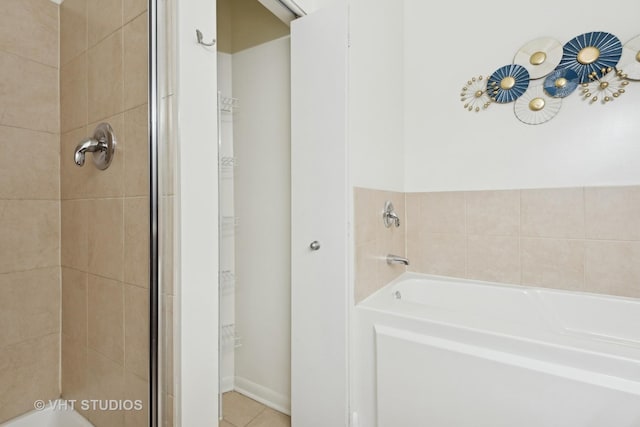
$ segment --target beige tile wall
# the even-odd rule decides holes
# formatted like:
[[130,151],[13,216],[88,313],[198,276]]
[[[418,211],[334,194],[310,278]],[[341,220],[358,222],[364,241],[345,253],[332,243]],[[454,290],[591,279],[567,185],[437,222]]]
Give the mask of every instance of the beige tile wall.
[[0,18],[0,326],[0,423],[32,409],[34,400],[56,398],[59,394],[60,286],[59,115],[58,68],[58,6],[48,0],[3,0]]
[[[408,271],[500,282],[607,294],[640,298],[640,186],[604,187],[430,193],[406,193],[406,253],[411,262]],[[373,223],[371,213],[377,215],[379,200],[385,194],[379,191],[355,189],[356,233],[356,302],[385,284],[370,273],[382,268],[382,262],[369,254],[374,250],[377,255],[391,248],[389,241],[382,248],[364,244],[363,239],[382,233],[381,228],[368,229]]]
[[[405,271],[405,267],[398,265],[388,265],[385,258],[389,253],[405,257],[405,200],[404,193],[383,191],[360,188],[354,188],[354,216],[356,220],[354,224],[355,260],[355,302],[358,303]],[[388,200],[393,203],[397,214],[401,219],[401,226],[388,228],[384,227],[382,214],[384,210],[384,203]]]
[[[84,415],[96,426],[145,426],[148,380],[148,215],[147,24],[146,2],[137,0],[65,0],[60,7],[61,109],[60,179],[62,223],[61,231],[62,294],[62,395],[72,399],[141,399],[145,405],[145,411],[84,411]],[[89,158],[82,169],[73,164],[73,151],[79,140],[92,133],[95,125],[105,120],[113,126],[118,142],[115,158],[109,169],[100,172]]]

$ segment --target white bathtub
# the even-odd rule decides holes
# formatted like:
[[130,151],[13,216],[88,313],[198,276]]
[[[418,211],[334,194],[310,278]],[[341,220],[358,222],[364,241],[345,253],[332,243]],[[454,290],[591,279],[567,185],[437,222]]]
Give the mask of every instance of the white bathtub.
[[609,427],[640,427],[640,300],[448,278],[406,273],[355,307],[356,329],[352,362],[354,419],[360,427]]
[[34,410],[1,424],[0,427],[92,427],[93,425],[72,408],[70,404],[66,404],[64,400],[57,400],[47,404],[44,409],[38,411]]

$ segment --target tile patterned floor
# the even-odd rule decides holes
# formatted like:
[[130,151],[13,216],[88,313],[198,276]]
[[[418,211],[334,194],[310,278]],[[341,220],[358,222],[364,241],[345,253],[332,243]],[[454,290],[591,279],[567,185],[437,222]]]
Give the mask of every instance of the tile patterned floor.
[[290,417],[274,410],[239,393],[232,391],[223,394],[223,411],[224,419],[219,423],[219,427],[291,427]]

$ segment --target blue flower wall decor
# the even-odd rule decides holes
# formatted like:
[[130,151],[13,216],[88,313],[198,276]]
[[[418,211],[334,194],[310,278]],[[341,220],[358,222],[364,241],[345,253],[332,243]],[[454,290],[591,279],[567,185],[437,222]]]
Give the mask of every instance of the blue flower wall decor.
[[515,64],[510,64],[502,67],[495,71],[490,77],[487,84],[487,90],[492,101],[499,103],[507,103],[515,101],[518,98],[527,90],[530,80],[529,73],[523,66]]
[[588,83],[590,80],[589,75],[594,72],[600,72],[603,68],[614,67],[616,66],[622,54],[622,45],[619,39],[615,36],[606,32],[590,32],[578,36],[566,43],[563,47],[563,56],[556,69],[570,68],[578,74],[580,83]]
[[543,123],[554,117],[560,110],[562,99],[576,92],[591,105],[597,102],[604,105],[617,99],[628,90],[629,80],[640,80],[640,36],[635,37],[623,46],[619,38],[609,32],[595,31],[578,35],[563,45],[552,37],[543,37],[529,41],[516,52],[513,63],[500,67],[485,80],[481,76],[469,80],[462,90],[460,96],[466,110],[477,112],[488,108],[491,103],[504,104],[514,102],[514,113],[521,122],[531,125]]
[[559,69],[552,72],[546,77],[543,85],[546,93],[552,97],[563,98],[571,94],[579,86],[578,75],[575,71],[568,69]]

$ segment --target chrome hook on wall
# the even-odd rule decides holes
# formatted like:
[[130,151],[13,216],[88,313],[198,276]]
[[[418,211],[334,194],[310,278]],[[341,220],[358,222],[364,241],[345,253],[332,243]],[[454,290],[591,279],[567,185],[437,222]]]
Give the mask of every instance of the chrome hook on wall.
[[198,43],[204,46],[211,47],[216,45],[216,38],[212,39],[211,43],[204,42],[203,40],[203,36],[202,32],[198,29],[196,29],[196,33],[197,41]]

